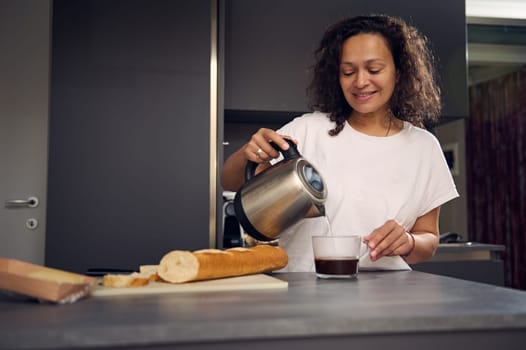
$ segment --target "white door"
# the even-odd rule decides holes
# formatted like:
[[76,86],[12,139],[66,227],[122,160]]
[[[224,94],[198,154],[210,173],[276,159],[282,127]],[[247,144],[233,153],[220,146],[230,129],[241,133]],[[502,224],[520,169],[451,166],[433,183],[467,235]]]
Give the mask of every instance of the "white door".
[[51,2],[47,0],[0,0],[0,257],[14,258],[40,264],[44,264],[45,237],[48,130],[50,65],[50,22]]

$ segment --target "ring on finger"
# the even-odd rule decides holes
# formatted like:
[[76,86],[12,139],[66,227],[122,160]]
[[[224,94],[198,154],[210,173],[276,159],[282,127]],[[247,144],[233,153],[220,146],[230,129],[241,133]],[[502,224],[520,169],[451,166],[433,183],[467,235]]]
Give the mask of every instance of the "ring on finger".
[[259,158],[261,158],[261,156],[263,152],[261,148],[258,148],[257,152],[256,150],[256,156]]

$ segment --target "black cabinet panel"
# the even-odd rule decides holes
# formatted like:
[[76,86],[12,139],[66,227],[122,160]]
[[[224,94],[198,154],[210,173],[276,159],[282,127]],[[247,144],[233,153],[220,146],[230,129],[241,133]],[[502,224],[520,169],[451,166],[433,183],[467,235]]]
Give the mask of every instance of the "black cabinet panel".
[[225,108],[227,112],[224,118],[229,119],[228,110],[261,111],[307,111],[306,90],[308,79],[308,68],[313,64],[313,52],[327,26],[344,17],[372,13],[383,13],[402,17],[419,28],[430,40],[439,61],[439,71],[442,79],[444,108],[443,115],[448,118],[466,117],[468,113],[467,98],[465,1],[453,0],[446,0],[434,3],[405,0],[396,1],[384,0],[371,1],[363,0],[286,0],[225,0]]
[[164,253],[172,249],[200,249],[209,247],[210,57],[210,1],[136,0],[132,1],[54,0],[52,88],[50,128],[46,265],[81,272],[92,267],[106,267],[136,269],[139,264],[157,263]]

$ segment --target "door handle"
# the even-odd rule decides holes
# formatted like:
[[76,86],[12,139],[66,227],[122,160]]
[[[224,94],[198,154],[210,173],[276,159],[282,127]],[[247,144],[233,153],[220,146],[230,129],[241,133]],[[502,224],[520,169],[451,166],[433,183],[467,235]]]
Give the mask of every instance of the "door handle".
[[5,206],[6,208],[25,207],[34,208],[38,206],[39,202],[38,198],[36,197],[29,197],[27,200],[19,199],[5,200]]

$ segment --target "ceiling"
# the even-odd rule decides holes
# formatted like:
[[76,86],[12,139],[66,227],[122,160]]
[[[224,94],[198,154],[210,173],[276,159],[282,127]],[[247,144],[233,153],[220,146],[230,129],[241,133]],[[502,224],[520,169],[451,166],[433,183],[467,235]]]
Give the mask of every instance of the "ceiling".
[[526,64],[526,0],[466,0],[467,37],[468,43],[467,51],[468,67],[468,84],[473,84],[495,78],[519,69]]

